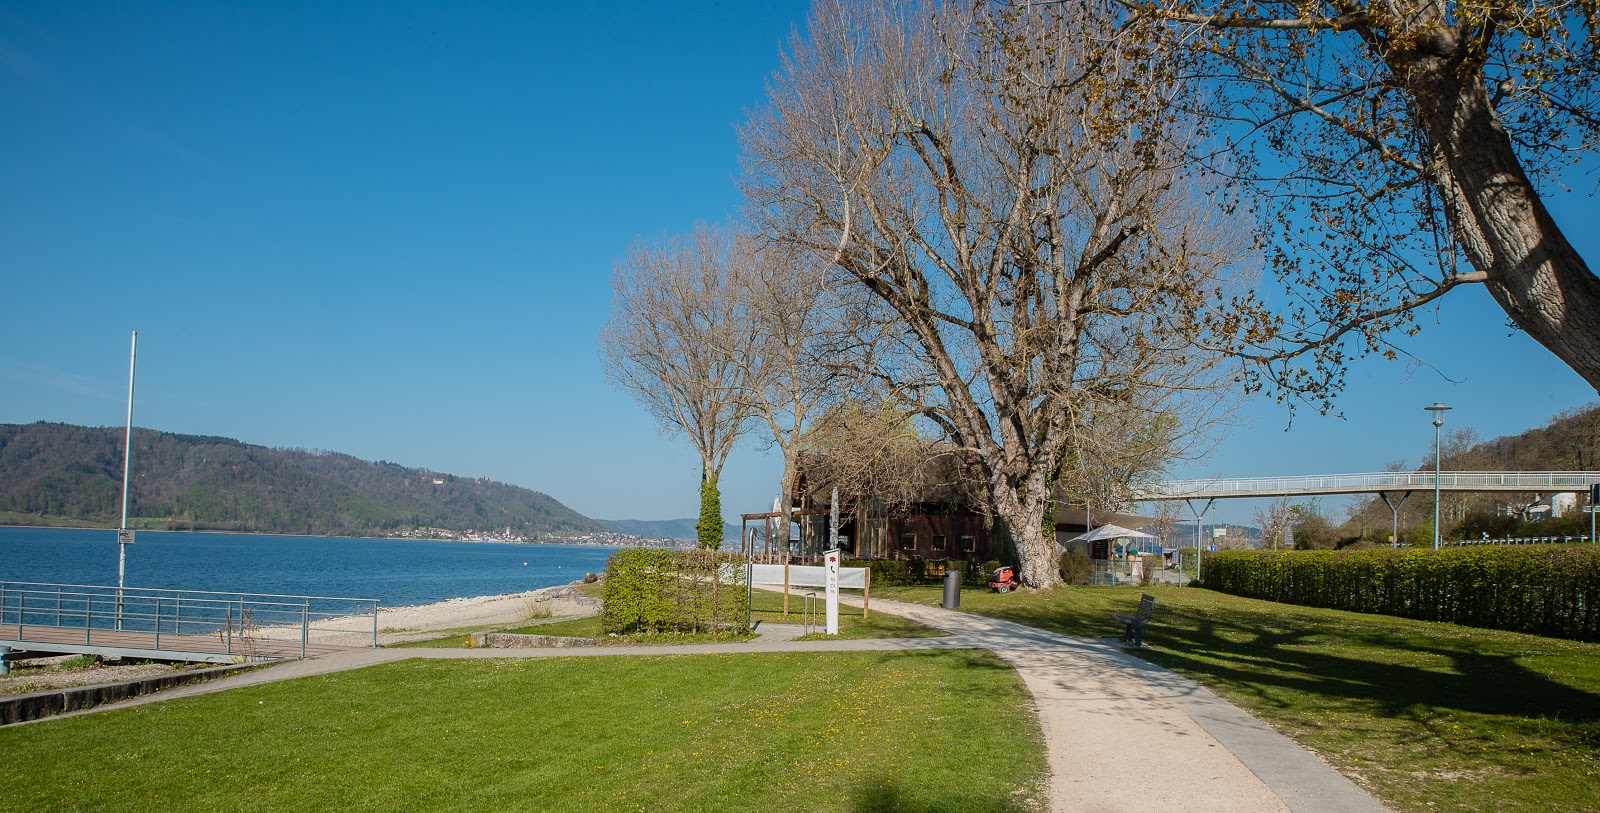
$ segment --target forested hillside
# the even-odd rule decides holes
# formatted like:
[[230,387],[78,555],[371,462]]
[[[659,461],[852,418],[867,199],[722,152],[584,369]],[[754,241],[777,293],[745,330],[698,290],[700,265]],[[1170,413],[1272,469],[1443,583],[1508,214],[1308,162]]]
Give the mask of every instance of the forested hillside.
[[[388,534],[420,527],[465,531],[510,530],[523,537],[605,531],[605,527],[542,493],[488,480],[476,480],[383,462],[366,462],[343,454],[266,448],[226,438],[182,435],[135,428],[133,435],[133,480],[130,489],[130,516],[140,519],[134,527],[339,535]],[[115,524],[120,516],[123,430],[36,422],[28,425],[0,424],[0,508],[13,522],[74,520],[90,524]]]

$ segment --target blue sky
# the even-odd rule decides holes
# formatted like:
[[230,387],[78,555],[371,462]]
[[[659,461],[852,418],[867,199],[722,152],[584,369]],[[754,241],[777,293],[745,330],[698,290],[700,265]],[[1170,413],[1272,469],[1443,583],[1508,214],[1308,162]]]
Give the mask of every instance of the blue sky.
[[[129,330],[140,330],[137,424],[165,431],[232,436],[254,444],[329,449],[543,490],[591,517],[660,519],[696,514],[698,460],[686,442],[659,434],[643,411],[601,377],[594,336],[609,312],[609,273],[629,242],[723,219],[738,206],[736,125],[758,104],[788,30],[803,22],[806,3],[479,4],[464,12],[432,4],[0,3],[0,422],[122,423]],[[1432,442],[1425,405],[1439,399],[1456,407],[1447,420],[1489,436],[1522,430],[1596,396],[1579,378],[1521,334],[1508,336],[1500,310],[1479,290],[1453,296],[1405,348],[1448,375],[1398,362],[1364,361],[1352,373],[1339,420],[1301,413],[1286,432],[1287,413],[1264,400],[1245,404],[1233,434],[1179,474],[1237,476],[1378,470],[1400,456],[1415,464]],[[778,464],[750,443],[724,471],[725,514],[764,510],[774,494]],[[1593,168],[1550,202],[1590,261],[1600,255]],[[1223,519],[1248,520],[1248,504],[1224,508]]]

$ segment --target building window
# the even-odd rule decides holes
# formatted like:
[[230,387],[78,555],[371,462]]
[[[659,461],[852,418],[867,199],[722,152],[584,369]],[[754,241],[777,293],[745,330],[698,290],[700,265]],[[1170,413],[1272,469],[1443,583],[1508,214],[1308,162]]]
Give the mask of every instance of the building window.
[[961,552],[968,553],[972,553],[976,551],[976,541],[974,536],[963,535],[959,539]]
[[931,538],[931,550],[938,552],[944,552],[946,549],[946,537],[942,534],[933,534]]
[[916,550],[916,535],[913,533],[903,533],[900,537],[900,546],[902,550]]

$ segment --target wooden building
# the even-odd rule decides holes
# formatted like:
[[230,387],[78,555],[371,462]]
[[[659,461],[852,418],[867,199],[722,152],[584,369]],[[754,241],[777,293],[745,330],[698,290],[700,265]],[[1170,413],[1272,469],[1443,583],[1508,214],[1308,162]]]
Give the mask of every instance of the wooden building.
[[[1010,540],[981,509],[986,497],[976,467],[951,452],[926,456],[915,471],[906,471],[885,489],[896,491],[886,498],[869,492],[851,479],[833,477],[825,456],[804,452],[798,464],[795,508],[806,513],[795,518],[800,532],[791,539],[790,554],[803,558],[817,557],[829,546],[829,513],[834,487],[839,487],[839,547],[849,557],[867,559],[897,559],[1011,561]],[[1136,527],[1154,522],[1144,517],[1058,506],[1053,515],[1058,539],[1067,539],[1084,532],[1090,522],[1097,526],[1111,522]],[[1064,505],[1066,496],[1058,493],[1058,505]]]

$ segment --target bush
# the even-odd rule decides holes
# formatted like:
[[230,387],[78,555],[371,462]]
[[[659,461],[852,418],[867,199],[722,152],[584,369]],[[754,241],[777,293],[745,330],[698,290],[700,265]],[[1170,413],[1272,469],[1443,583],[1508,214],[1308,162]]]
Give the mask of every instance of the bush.
[[1162,556],[1158,554],[1143,554],[1140,556],[1141,562],[1141,578],[1140,585],[1145,586],[1151,585],[1155,570],[1164,566],[1164,560]]
[[1204,587],[1240,596],[1311,606],[1384,614],[1589,641],[1600,641],[1600,547],[1585,545],[1543,545],[1428,549],[1262,552],[1224,551],[1207,557],[1201,574]]
[[1072,550],[1062,555],[1059,560],[1058,567],[1058,573],[1063,583],[1069,585],[1083,585],[1088,583],[1092,570],[1092,563],[1087,553],[1077,550]]
[[744,633],[748,608],[747,588],[744,583],[744,557],[707,551],[619,550],[608,559],[601,619],[602,627],[609,633]]

